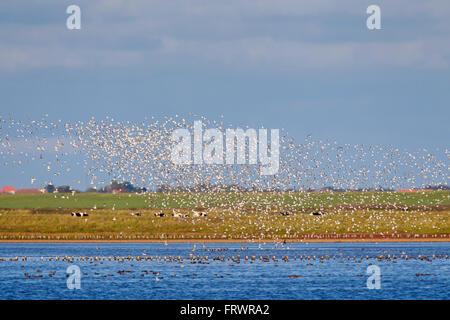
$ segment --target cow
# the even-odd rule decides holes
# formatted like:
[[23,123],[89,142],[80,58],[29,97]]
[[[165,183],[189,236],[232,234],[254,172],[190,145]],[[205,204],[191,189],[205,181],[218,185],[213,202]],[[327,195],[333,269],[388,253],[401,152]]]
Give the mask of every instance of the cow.
[[207,215],[207,214],[203,212],[193,211],[193,217],[206,217]]
[[72,212],[71,215],[72,217],[76,217],[74,216],[79,217],[87,216],[89,215],[85,212]]
[[175,217],[180,218],[186,217],[185,218],[189,216],[188,214],[184,214],[177,212],[173,211],[172,215]]
[[142,213],[140,212],[135,212],[130,214],[133,216],[139,217],[142,216]]

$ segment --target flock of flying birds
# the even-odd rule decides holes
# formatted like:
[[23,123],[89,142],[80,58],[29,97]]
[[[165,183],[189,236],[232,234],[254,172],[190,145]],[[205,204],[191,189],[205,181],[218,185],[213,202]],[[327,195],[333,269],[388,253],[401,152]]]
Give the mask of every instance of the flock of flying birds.
[[[259,165],[214,165],[176,165],[171,162],[170,154],[173,146],[171,135],[176,128],[187,128],[192,132],[193,121],[177,117],[147,120],[137,123],[111,119],[70,122],[52,121],[47,119],[23,121],[0,117],[0,156],[3,161],[3,170],[10,166],[15,167],[25,166],[32,161],[39,161],[47,173],[48,181],[41,181],[33,176],[29,178],[33,185],[49,183],[56,177],[70,176],[74,166],[88,174],[90,186],[99,186],[107,184],[113,179],[120,181],[129,181],[135,185],[146,187],[151,190],[159,186],[171,188],[191,188],[197,186],[207,186],[214,192],[214,187],[231,186],[238,190],[304,190],[328,187],[336,189],[378,189],[419,188],[428,185],[446,185],[449,179],[450,149],[432,152],[425,149],[418,151],[403,151],[393,146],[341,145],[336,142],[314,140],[309,136],[301,143],[297,143],[282,129],[280,135],[280,171],[272,176],[260,176]],[[205,128],[217,128],[223,132],[229,127],[221,121],[211,121],[201,116]],[[84,181],[77,181],[73,187],[81,186]]]
[[[173,201],[179,202],[177,207],[183,208],[194,200],[196,207],[211,208],[211,197],[204,197],[195,192],[199,186],[203,194],[216,192],[223,187],[232,192],[221,192],[218,199],[224,203],[231,203],[230,214],[237,212],[251,201],[244,191],[290,190],[303,191],[328,187],[341,190],[419,188],[429,185],[447,185],[449,178],[450,150],[446,149],[439,153],[423,150],[412,152],[389,146],[341,145],[330,141],[317,141],[308,136],[302,143],[297,143],[282,130],[280,134],[280,155],[279,172],[272,176],[260,176],[258,165],[245,164],[227,165],[174,165],[170,157],[173,146],[171,135],[176,128],[187,128],[191,133],[194,119],[184,119],[177,117],[146,120],[136,123],[111,119],[70,122],[51,121],[46,117],[40,120],[17,120],[0,117],[0,157],[3,162],[3,169],[25,167],[32,162],[41,163],[46,181],[41,181],[35,176],[29,178],[35,186],[49,184],[53,179],[79,175],[82,170],[89,178],[89,184],[94,187],[108,184],[111,180],[128,181],[137,186],[145,187],[150,191],[162,186],[170,190],[185,190],[185,197],[164,197],[160,210],[173,207]],[[204,128],[217,128],[223,132],[232,127],[220,121],[211,121],[201,116]],[[264,233],[266,238],[272,226],[268,219],[254,222],[254,227]],[[287,234],[305,233],[309,230],[307,225],[302,226],[305,230],[293,230],[290,226],[282,225]],[[253,201],[260,206],[268,201],[261,193],[253,193]],[[220,228],[225,236],[233,226],[223,226],[219,224],[212,228]],[[371,227],[375,233],[379,224],[378,216],[374,214],[371,220],[375,224]],[[284,198],[280,195],[272,197],[270,201],[279,202],[279,208]],[[396,233],[399,225],[392,219],[391,231]],[[276,203],[267,203],[267,212],[276,207]],[[340,213],[347,213],[347,208],[337,208]],[[378,193],[367,193],[371,197],[378,197]],[[289,223],[291,217],[287,217],[284,222]],[[274,227],[275,235],[281,232]],[[354,233],[357,229],[347,230]],[[81,186],[84,181],[77,181]]]
[[[174,165],[170,157],[173,146],[171,135],[176,128],[187,128],[191,133],[195,117],[184,119],[177,116],[146,120],[138,123],[111,119],[69,122],[51,121],[46,117],[40,120],[18,120],[0,117],[0,157],[3,162],[3,171],[10,167],[25,167],[32,162],[40,163],[48,180],[40,181],[35,176],[29,177],[33,185],[44,185],[55,179],[73,175],[78,176],[81,169],[89,178],[89,184],[94,187],[108,184],[111,180],[128,181],[137,186],[145,187],[150,191],[162,186],[171,190],[188,190],[187,197],[166,198],[167,204],[163,201],[161,209],[170,208],[171,202],[178,201],[181,208],[189,201],[197,201],[196,207],[211,208],[210,197],[196,197],[195,188],[202,186],[202,192],[211,193],[223,188],[233,192],[221,193],[220,198],[229,197],[228,203],[245,199],[247,206],[249,200],[244,197],[236,197],[235,193],[242,193],[247,190],[258,191],[276,190],[287,191],[304,191],[329,187],[343,190],[417,188],[440,185],[446,186],[449,179],[450,149],[433,152],[424,149],[419,151],[403,151],[393,146],[341,145],[336,142],[314,140],[309,136],[301,143],[297,143],[282,129],[280,135],[280,155],[279,172],[272,176],[260,176],[258,165],[245,164],[227,165]],[[200,116],[205,128],[217,128],[223,132],[228,128],[233,128],[222,121],[212,121]],[[270,227],[262,221],[255,223],[262,231]],[[233,203],[232,210],[241,208],[239,203]],[[255,201],[263,201],[255,192]],[[288,233],[295,232],[286,227]],[[372,192],[370,197],[378,197]],[[268,207],[276,204],[267,203]],[[393,233],[397,226],[392,226]],[[375,214],[374,223],[378,221]]]

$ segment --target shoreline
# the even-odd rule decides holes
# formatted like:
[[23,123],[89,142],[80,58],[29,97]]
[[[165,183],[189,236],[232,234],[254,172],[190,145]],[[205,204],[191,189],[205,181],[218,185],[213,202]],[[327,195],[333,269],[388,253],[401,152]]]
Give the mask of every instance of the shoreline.
[[187,239],[147,240],[0,240],[0,243],[166,243],[164,242],[171,243],[277,243],[281,242],[292,243],[380,243],[378,242],[389,243],[408,242],[412,243],[427,242],[450,242],[450,238],[418,238],[414,239],[408,238],[384,238],[380,239],[362,238],[356,239],[282,239],[278,240],[270,239],[257,239],[253,240],[241,239]]

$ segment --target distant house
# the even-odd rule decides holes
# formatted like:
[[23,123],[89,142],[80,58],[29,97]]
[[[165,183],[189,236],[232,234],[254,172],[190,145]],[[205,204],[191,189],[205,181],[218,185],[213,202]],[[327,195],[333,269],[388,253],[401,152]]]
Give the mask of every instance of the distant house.
[[399,189],[395,191],[397,192],[419,192],[428,191],[425,189],[417,189],[411,188],[413,189]]
[[16,193],[16,189],[12,186],[4,186],[0,191],[0,193],[5,194],[14,194]]
[[16,192],[16,194],[38,194],[42,193],[41,189],[35,188],[26,188],[22,189],[18,189]]

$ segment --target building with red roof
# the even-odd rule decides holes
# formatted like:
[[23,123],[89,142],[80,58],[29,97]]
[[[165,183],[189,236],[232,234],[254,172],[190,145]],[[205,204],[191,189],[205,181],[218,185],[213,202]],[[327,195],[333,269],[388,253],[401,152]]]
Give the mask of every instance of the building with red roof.
[[17,193],[16,192],[16,189],[12,186],[4,186],[0,191],[0,193],[13,194]]

